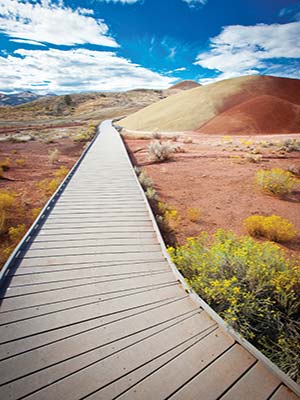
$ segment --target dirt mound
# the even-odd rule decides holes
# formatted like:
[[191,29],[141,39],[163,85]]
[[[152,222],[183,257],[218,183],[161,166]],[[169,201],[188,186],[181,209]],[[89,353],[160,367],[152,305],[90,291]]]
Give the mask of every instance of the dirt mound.
[[[286,101],[295,105],[300,105],[300,79],[281,78],[268,76],[246,76],[222,81],[181,92],[149,106],[126,118],[120,121],[120,125],[132,130],[151,131],[157,128],[162,131],[181,131],[198,130],[216,117],[228,110],[243,103],[250,101],[257,97],[266,95],[276,99]],[[280,133],[279,127],[277,132]]]
[[175,90],[173,89],[180,90],[187,90],[195,88],[201,86],[200,84],[192,80],[184,80],[170,87],[169,90]]
[[229,134],[251,134],[270,133],[274,134],[279,133],[295,133],[300,132],[300,106],[278,97],[267,95],[262,95],[233,107],[214,118],[197,130],[202,133]]

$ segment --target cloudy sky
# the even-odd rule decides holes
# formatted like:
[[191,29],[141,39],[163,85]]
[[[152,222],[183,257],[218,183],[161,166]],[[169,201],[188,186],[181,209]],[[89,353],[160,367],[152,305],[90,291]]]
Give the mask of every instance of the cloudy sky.
[[0,0],[0,92],[8,93],[28,90],[40,93],[68,93],[81,91],[114,90],[124,90],[136,88],[165,88],[183,79],[192,79],[204,84],[227,78],[250,74],[264,74],[300,78],[300,1],[279,0],[73,0]]

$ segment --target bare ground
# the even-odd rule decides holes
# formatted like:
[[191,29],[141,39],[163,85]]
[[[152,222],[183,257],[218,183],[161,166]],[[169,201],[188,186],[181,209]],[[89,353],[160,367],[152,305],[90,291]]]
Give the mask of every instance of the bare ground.
[[[300,152],[293,152],[284,154],[276,149],[276,143],[286,138],[299,137],[299,135],[275,135],[248,137],[242,136],[233,138],[198,134],[193,136],[193,144],[182,144],[184,134],[178,139],[178,143],[185,152],[175,154],[172,161],[163,163],[154,163],[149,160],[147,148],[150,139],[143,140],[126,137],[125,142],[134,163],[143,168],[152,179],[161,200],[174,207],[179,211],[182,219],[175,233],[176,241],[182,244],[187,237],[194,236],[205,230],[212,235],[219,228],[233,231],[239,234],[247,234],[243,225],[243,219],[253,214],[270,215],[275,214],[288,219],[295,224],[298,231],[300,227],[300,192],[295,192],[287,199],[280,199],[261,192],[254,182],[255,174],[259,169],[270,169],[276,167],[285,169],[292,165],[300,165]],[[247,161],[242,157],[252,148],[258,148],[263,157],[261,161],[257,163]],[[190,207],[200,208],[201,216],[199,223],[192,223],[187,217],[187,209]],[[283,247],[291,254],[298,256],[300,252],[300,242],[299,238]],[[262,148],[259,143],[272,142],[273,146]]]

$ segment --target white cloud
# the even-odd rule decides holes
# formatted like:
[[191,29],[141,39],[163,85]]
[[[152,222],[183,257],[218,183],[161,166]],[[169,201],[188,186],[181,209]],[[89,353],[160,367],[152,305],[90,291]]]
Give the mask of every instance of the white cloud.
[[[217,80],[243,75],[255,74],[262,72],[266,73],[273,70],[275,65],[278,72],[281,66],[283,75],[285,73],[287,61],[296,59],[300,59],[300,49],[299,45],[300,29],[300,22],[294,22],[286,24],[275,24],[269,25],[261,24],[253,26],[242,26],[238,25],[225,27],[219,35],[210,40],[210,49],[198,55],[195,64],[214,71],[221,74],[217,78]],[[207,83],[204,79],[201,83]]]
[[192,8],[194,8],[200,5],[205,5],[207,2],[207,0],[181,0],[186,3]]
[[108,3],[116,3],[129,4],[133,4],[138,2],[142,0],[98,0],[96,1],[100,1]]
[[185,71],[188,69],[185,67],[180,67],[182,68],[178,68],[174,70],[174,72]]
[[20,0],[0,0],[0,31],[12,38],[32,40],[41,42],[45,42],[57,45],[66,45],[83,44],[87,43],[111,47],[119,47],[114,39],[108,36],[108,27],[102,20],[98,20],[92,17],[93,11],[81,8],[75,10],[64,6],[62,2],[56,4],[48,0],[37,0],[34,4]]
[[126,90],[136,88],[154,88],[161,89],[169,87],[176,79],[164,76],[135,64],[124,58],[118,56],[113,52],[97,51],[93,51],[85,49],[74,49],[65,51],[53,49],[45,50],[29,50],[21,49],[6,57],[0,57],[0,92],[31,90],[41,93],[53,92],[58,93],[62,93],[84,91],[113,91]]
[[17,43],[24,43],[30,45],[40,46],[47,47],[45,44],[32,40],[16,39],[12,39],[9,41]]

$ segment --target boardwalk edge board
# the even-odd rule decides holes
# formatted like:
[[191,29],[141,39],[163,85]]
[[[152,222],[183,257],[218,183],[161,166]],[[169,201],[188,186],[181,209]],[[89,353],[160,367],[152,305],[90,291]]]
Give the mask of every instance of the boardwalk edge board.
[[300,386],[286,374],[261,352],[228,324],[188,285],[183,276],[178,270],[176,266],[171,259],[167,251],[166,246],[156,220],[150,205],[143,189],[134,170],[133,165],[131,161],[125,145],[119,134],[120,139],[125,147],[128,162],[130,165],[140,190],[149,213],[156,234],[164,256],[176,278],[182,285],[185,290],[189,294],[193,301],[206,311],[209,316],[226,332],[238,343],[243,347],[259,361],[261,361],[268,370],[277,377],[290,389],[300,397]]

